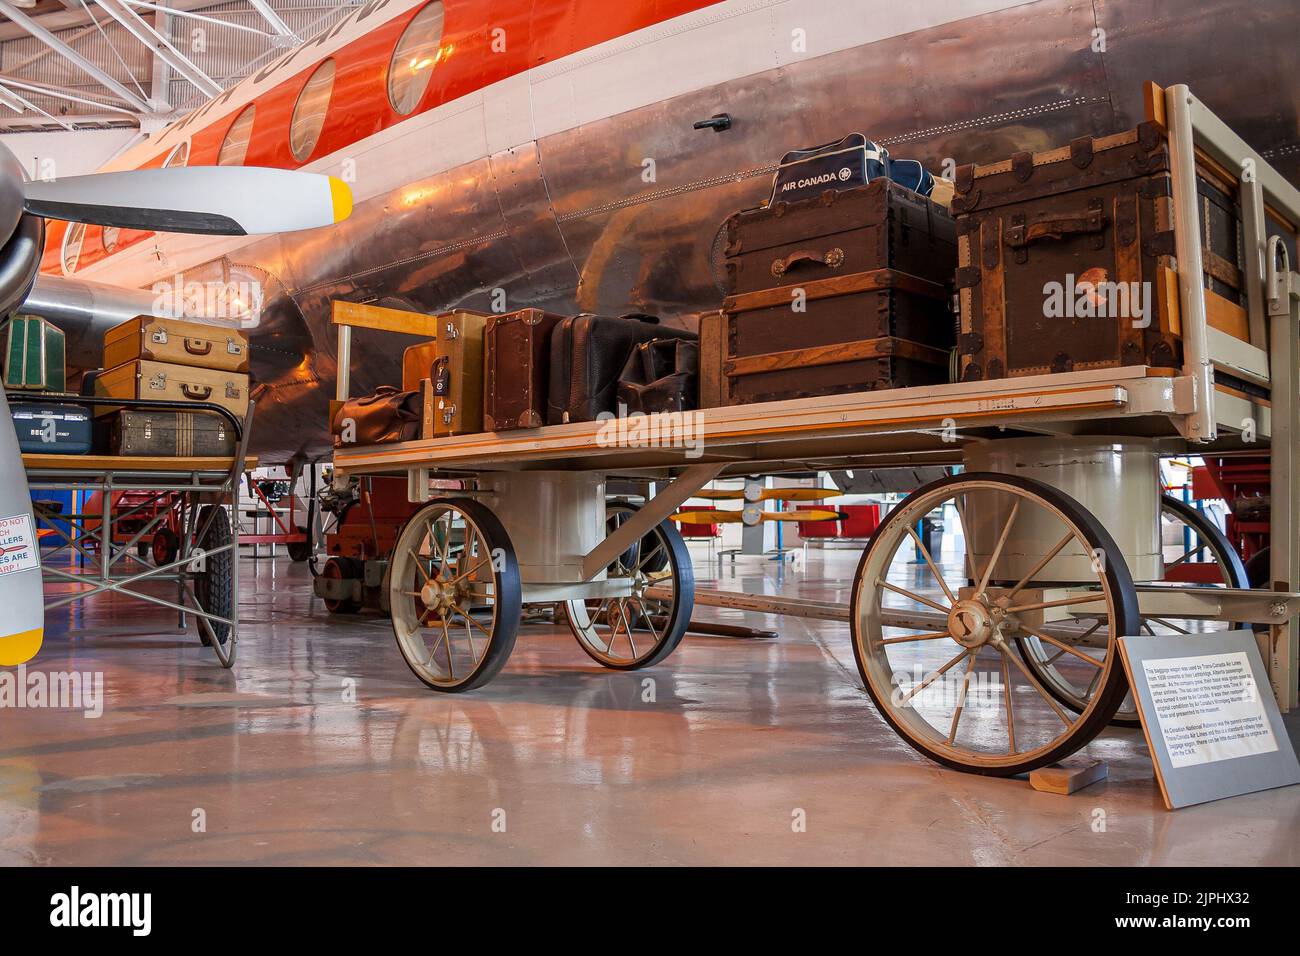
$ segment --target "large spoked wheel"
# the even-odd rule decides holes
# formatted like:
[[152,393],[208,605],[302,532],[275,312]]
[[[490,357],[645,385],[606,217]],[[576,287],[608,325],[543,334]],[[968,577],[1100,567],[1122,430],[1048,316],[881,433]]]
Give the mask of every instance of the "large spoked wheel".
[[488,682],[505,665],[516,639],[522,610],[519,568],[513,548],[499,520],[483,505],[472,500],[450,499],[431,502],[410,519],[399,536],[390,565],[389,591],[392,623],[399,650],[411,670],[430,688],[448,692],[465,691]]
[[[665,660],[679,644],[689,625],[694,599],[694,576],[689,552],[677,528],[666,520],[645,534],[607,568],[607,577],[613,581],[629,581],[630,592],[627,596],[567,601],[564,606],[568,623],[583,650],[597,662],[612,669],[629,670],[651,666]],[[639,509],[626,501],[607,504],[607,531],[611,533]]]
[[[1184,502],[1170,496],[1161,498],[1161,543],[1173,538],[1178,542],[1164,548],[1164,579],[1207,587],[1248,588],[1249,584],[1245,566],[1225,535],[1209,517]],[[1067,652],[1032,635],[1018,635],[1016,639],[1025,661],[1056,700],[1077,714],[1082,710],[1092,690],[1086,685],[1076,685],[1057,667]],[[1143,616],[1139,632],[1152,635],[1189,634],[1199,623]],[[1115,726],[1140,727],[1140,719],[1130,693],[1125,697],[1111,722]]]
[[[1128,690],[1116,642],[1139,624],[1136,592],[1121,554],[1108,533],[1081,505],[1060,491],[1030,479],[987,473],[968,473],[936,481],[913,493],[892,511],[873,536],[855,575],[851,614],[854,654],[867,690],[886,721],[913,747],[941,764],[964,771],[1003,777],[1022,773],[1067,757],[1089,742],[1104,728]],[[1056,666],[1091,691],[1080,713],[1062,707],[1025,663],[1015,637],[1031,634],[1069,657]],[[951,542],[934,555],[914,529],[926,518],[950,518]]]

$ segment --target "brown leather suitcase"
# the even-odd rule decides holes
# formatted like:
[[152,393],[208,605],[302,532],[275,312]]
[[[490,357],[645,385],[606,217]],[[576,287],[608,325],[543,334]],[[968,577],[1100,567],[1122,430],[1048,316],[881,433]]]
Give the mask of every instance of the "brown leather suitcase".
[[524,309],[512,313],[489,316],[484,332],[484,368],[483,425],[485,432],[537,427],[545,423],[550,380],[549,375],[550,333],[563,316],[535,309]]
[[111,435],[112,454],[124,456],[184,457],[231,456],[235,450],[235,435],[228,422],[218,414],[122,409],[113,420]]
[[[956,279],[961,319],[960,379],[975,380],[1134,365],[1181,367],[1182,357],[1174,265],[1173,208],[1167,143],[1162,127],[1149,121],[1132,130],[1098,139],[1082,137],[1061,148],[1039,153],[1021,152],[998,164],[957,169],[953,210],[957,217],[959,266]],[[1208,167],[1198,169],[1199,221],[1202,229],[1209,323],[1237,337],[1247,337],[1240,265],[1240,214],[1230,181]]]
[[940,283],[948,283],[956,266],[955,222],[945,208],[883,177],[861,187],[840,191],[826,191],[818,197],[739,212],[727,220],[726,283],[728,292],[734,295],[888,268]]
[[425,379],[432,381],[430,433],[424,437],[430,437],[478,432],[482,427],[484,329],[489,318],[488,314],[465,310],[453,310],[435,317],[436,339],[407,348],[403,356],[403,390],[420,390]]
[[[719,404],[730,405],[947,382],[953,324],[948,289],[944,285],[889,269],[877,270],[729,297],[723,304],[719,356]],[[705,376],[706,344],[701,351],[701,380]],[[793,308],[796,295],[803,298],[803,312]],[[911,337],[901,335],[904,327]]]
[[[208,369],[143,360],[136,360],[107,370],[95,377],[95,395],[113,398],[130,398],[178,401],[207,402],[223,406],[240,418],[247,413],[249,398],[249,375],[230,371]],[[102,417],[113,413],[116,409],[96,407],[96,416]]]
[[244,373],[249,371],[249,349],[247,336],[240,330],[191,321],[142,315],[115,326],[104,334],[104,367],[110,369],[137,359]]

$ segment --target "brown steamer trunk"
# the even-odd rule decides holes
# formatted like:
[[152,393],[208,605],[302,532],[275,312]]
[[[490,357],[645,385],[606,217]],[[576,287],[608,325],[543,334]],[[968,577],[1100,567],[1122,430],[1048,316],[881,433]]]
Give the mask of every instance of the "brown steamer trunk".
[[165,411],[141,411],[122,409],[114,419],[112,429],[112,454],[127,456],[184,457],[229,456],[235,452],[235,437],[229,423],[218,414]]
[[[1134,130],[1099,139],[1083,137],[1062,148],[1040,153],[1020,153],[996,165],[958,168],[953,209],[958,221],[958,287],[961,318],[960,379],[974,380],[1131,365],[1177,368],[1182,362],[1173,256],[1173,214],[1167,144],[1161,128],[1148,121]],[[1245,315],[1241,300],[1239,212],[1226,184],[1202,170],[1198,187],[1210,323],[1240,337],[1244,335]]]
[[734,295],[888,268],[943,284],[949,284],[955,264],[955,223],[944,208],[886,179],[877,179],[868,185],[844,191],[828,191],[814,198],[736,213],[727,222],[726,272],[728,292]]
[[[948,381],[949,347],[952,341],[952,320],[946,286],[890,269],[877,270],[729,297],[724,304],[719,404],[732,405],[868,390],[936,384]],[[705,379],[706,343],[701,349],[701,379]],[[795,307],[802,299],[803,312]]]
[[484,366],[483,425],[485,432],[538,427],[544,424],[549,390],[549,340],[551,331],[562,316],[534,309],[525,309],[510,314],[489,316],[484,333]]
[[110,369],[136,359],[245,373],[249,371],[249,352],[247,336],[242,331],[198,322],[141,315],[114,327],[104,334],[103,365]]

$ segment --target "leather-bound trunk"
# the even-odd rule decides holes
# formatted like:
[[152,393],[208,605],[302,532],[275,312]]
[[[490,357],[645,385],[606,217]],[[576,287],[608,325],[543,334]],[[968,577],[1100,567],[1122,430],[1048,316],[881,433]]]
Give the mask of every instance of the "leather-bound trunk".
[[[723,305],[720,334],[702,333],[701,372],[703,403],[713,401],[712,390],[716,387],[718,405],[733,405],[859,391],[946,383],[954,328],[947,286],[890,269],[877,270],[729,297]],[[703,364],[721,363],[716,386]]]
[[735,295],[889,268],[942,284],[950,283],[955,264],[955,223],[945,208],[886,179],[877,179],[865,186],[842,191],[826,191],[818,197],[739,212],[727,220],[726,279],[728,294]]
[[479,432],[483,424],[484,365],[484,331],[490,315],[466,310],[454,310],[435,317],[436,337],[433,341],[406,348],[403,357],[403,390],[420,391],[425,380],[430,382],[427,418],[421,437],[428,438]]
[[538,427],[545,423],[549,384],[549,349],[551,332],[563,316],[534,309],[525,309],[513,313],[489,316],[484,333],[484,370],[483,425],[485,432]]
[[[1167,143],[1161,127],[1146,122],[1134,130],[1098,139],[1083,137],[1062,148],[1040,153],[1019,153],[999,164],[958,168],[953,210],[957,217],[959,266],[956,280],[961,318],[960,379],[974,380],[1134,365],[1181,367],[1182,357],[1173,256],[1173,207]],[[1241,301],[1239,210],[1231,194],[1233,185],[1202,169],[1197,180],[1210,322],[1244,338],[1245,314]]]

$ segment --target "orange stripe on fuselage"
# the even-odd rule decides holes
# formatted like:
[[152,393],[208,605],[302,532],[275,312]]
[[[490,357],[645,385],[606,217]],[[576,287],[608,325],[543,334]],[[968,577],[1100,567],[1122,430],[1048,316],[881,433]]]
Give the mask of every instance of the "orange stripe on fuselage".
[[[411,115],[400,116],[390,106],[387,91],[388,64],[398,37],[423,6],[419,4],[325,55],[308,56],[312,42],[283,64],[284,78],[251,100],[256,106],[254,130],[244,165],[295,169],[437,107],[464,97],[526,70],[708,6],[718,0],[643,0],[615,3],[606,0],[446,0],[441,55],[421,104]],[[191,123],[189,165],[214,165],[226,132],[243,110],[241,91],[259,80],[256,73],[217,98],[238,106],[208,105],[213,120],[188,115],[136,150],[145,152],[152,143],[156,151],[141,158],[134,168],[158,168],[175,145],[172,137],[162,138],[182,124]],[[293,158],[289,144],[289,127],[296,98],[318,64],[331,57],[335,60],[336,74],[327,116],[314,152],[302,164]],[[67,223],[50,221],[41,271],[60,274],[60,252]],[[103,245],[101,228],[90,226],[83,237],[79,268],[111,257]],[[115,253],[147,240],[153,232],[122,229]],[[497,28],[504,30],[505,50],[492,50]]]

